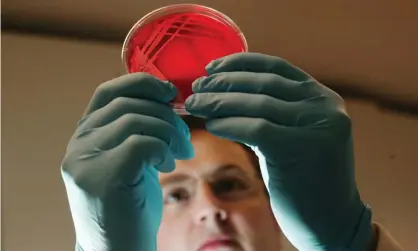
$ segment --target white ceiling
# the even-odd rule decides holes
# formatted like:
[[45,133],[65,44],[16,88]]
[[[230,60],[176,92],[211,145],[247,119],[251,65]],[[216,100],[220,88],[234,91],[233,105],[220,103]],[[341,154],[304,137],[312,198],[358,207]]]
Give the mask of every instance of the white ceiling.
[[[303,0],[296,1],[286,0],[197,0],[192,3],[203,4],[219,10],[231,17],[243,30],[249,44],[250,51],[262,52],[283,57],[298,65],[336,89],[349,90],[412,106],[418,107],[418,0],[372,0],[360,1],[346,0],[342,1],[326,0],[321,1]],[[2,0],[2,24],[11,24],[28,27],[35,24],[42,24],[40,27],[64,31],[69,30],[99,37],[112,38],[121,43],[125,34],[138,19],[148,12],[165,5],[189,2],[184,1],[156,0],[158,1],[128,0],[111,1],[93,0]]]

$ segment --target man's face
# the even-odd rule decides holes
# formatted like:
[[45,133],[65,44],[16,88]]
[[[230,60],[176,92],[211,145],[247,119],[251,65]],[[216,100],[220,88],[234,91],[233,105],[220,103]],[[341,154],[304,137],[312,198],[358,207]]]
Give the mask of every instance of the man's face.
[[170,173],[161,173],[160,178],[164,196],[164,213],[158,236],[158,251],[212,251],[216,250],[229,251],[278,251],[280,247],[280,230],[275,220],[267,197],[264,191],[263,182],[258,176],[247,152],[238,144],[214,136],[202,130],[197,130],[192,132],[192,142],[195,152],[195,158],[185,161],[176,161],[176,170]]

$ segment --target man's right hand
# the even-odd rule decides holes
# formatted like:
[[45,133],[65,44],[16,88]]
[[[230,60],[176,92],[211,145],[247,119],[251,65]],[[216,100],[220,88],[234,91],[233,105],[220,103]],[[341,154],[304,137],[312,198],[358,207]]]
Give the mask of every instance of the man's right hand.
[[172,171],[175,166],[174,159],[187,159],[193,157],[193,152],[188,127],[180,117],[172,111],[168,103],[176,97],[177,91],[173,85],[143,73],[136,73],[123,76],[107,82],[99,86],[93,96],[68,145],[61,171],[66,188],[73,220],[75,226],[78,250],[89,251],[125,251],[156,250],[156,238],[162,215],[162,196],[157,171],[166,172]]

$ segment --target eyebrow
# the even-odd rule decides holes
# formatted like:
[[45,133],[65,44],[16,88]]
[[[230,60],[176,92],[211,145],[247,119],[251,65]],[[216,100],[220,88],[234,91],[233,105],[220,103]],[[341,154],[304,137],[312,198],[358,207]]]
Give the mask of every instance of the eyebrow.
[[170,175],[167,177],[162,178],[160,181],[161,186],[164,187],[164,186],[176,184],[185,182],[186,181],[191,179],[190,175],[184,173],[180,173],[178,174],[174,174]]
[[[212,173],[209,175],[215,177],[220,176],[224,174],[231,173],[237,173],[245,177],[246,178],[250,178],[248,174],[240,167],[236,165],[232,164],[225,164],[220,166]],[[189,174],[185,173],[180,173],[176,174],[173,174],[163,178],[159,181],[162,187],[164,186],[182,183],[188,180],[192,179],[192,178]]]
[[236,165],[232,164],[225,164],[216,169],[217,170],[213,172],[212,176],[217,176],[222,175],[226,173],[238,173],[247,177],[248,177],[248,174],[240,167]]

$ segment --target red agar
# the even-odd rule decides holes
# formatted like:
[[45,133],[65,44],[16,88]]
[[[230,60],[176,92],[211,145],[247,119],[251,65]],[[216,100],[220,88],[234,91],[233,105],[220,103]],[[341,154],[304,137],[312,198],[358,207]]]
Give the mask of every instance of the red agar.
[[187,97],[192,94],[191,85],[195,79],[206,75],[205,66],[213,60],[221,57],[246,50],[246,44],[240,32],[227,24],[200,13],[185,12],[187,13],[170,14],[154,20],[137,29],[133,34],[128,43],[126,58],[126,64],[130,73],[137,72],[147,72],[163,80],[168,80],[178,87],[179,93],[173,103],[182,105]]

